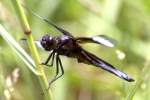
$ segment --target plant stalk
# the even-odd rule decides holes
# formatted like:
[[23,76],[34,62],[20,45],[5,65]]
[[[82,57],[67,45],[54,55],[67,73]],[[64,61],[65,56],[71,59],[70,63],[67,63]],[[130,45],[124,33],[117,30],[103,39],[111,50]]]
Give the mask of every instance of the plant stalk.
[[27,36],[27,40],[30,51],[32,56],[34,60],[36,65],[36,70],[41,74],[37,76],[39,77],[38,78],[42,88],[45,98],[45,100],[52,100],[53,96],[52,97],[52,93],[50,89],[48,90],[47,91],[48,86],[48,82],[46,78],[46,76],[43,69],[40,65],[40,59],[37,52],[36,47],[33,40],[33,36],[32,36],[30,27],[25,14],[22,6],[21,5],[20,1],[18,0],[12,0],[12,2],[17,14],[21,25],[25,35]]

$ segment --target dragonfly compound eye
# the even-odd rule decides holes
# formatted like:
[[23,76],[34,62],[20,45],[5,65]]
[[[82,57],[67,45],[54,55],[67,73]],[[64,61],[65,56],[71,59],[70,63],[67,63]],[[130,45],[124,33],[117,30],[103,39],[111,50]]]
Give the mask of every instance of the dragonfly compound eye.
[[45,50],[50,51],[52,49],[53,43],[53,38],[51,37],[52,36],[46,35],[42,37],[41,44]]

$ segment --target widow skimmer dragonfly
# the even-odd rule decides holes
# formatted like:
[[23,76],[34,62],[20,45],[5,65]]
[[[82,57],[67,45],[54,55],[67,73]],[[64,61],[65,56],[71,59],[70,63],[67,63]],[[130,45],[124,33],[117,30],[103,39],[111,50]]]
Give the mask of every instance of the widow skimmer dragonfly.
[[[109,47],[114,47],[114,45],[111,40],[111,39],[103,35],[96,36],[92,37],[75,37],[69,32],[65,30],[46,19],[38,15],[32,11],[30,10],[31,13],[35,16],[44,21],[53,27],[57,30],[63,34],[60,36],[55,36],[53,37],[48,34],[44,35],[42,38],[37,44],[41,44],[39,46],[43,47],[46,51],[52,51],[47,59],[42,65],[53,66],[54,63],[54,59],[56,59],[56,74],[53,79],[49,82],[49,86],[50,86],[52,82],[53,82],[59,78],[64,74],[64,71],[63,66],[61,61],[60,56],[61,55],[77,59],[78,63],[83,63],[95,66],[102,69],[107,71],[129,82],[131,82],[135,80],[133,79],[123,72],[122,72],[117,69],[112,65],[105,61],[93,54],[87,51],[80,46],[80,44],[85,43],[94,43],[103,45]],[[50,60],[51,60],[50,64],[48,64]]]

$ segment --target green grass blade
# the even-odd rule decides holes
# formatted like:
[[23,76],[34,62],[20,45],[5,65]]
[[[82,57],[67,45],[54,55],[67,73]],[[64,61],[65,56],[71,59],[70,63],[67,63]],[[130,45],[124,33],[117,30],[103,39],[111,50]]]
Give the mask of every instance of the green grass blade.
[[27,54],[24,50],[15,40],[16,39],[12,39],[14,38],[6,31],[4,27],[0,24],[0,34],[3,38],[11,47],[12,49],[13,47],[13,49],[24,62],[27,66],[34,74],[39,75],[39,73],[33,68],[35,68],[35,64],[31,57]]

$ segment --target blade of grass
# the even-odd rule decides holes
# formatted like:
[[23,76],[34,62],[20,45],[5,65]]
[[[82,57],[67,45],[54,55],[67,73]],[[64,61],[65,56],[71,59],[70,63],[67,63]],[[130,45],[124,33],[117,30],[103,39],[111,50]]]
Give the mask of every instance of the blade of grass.
[[140,76],[139,77],[139,78],[136,83],[132,90],[131,91],[127,96],[125,100],[132,100],[136,92],[137,92],[145,78],[147,74],[149,74],[150,71],[149,66],[149,59],[147,59],[145,63],[145,65],[142,71]]
[[26,17],[23,9],[19,0],[12,0],[13,5],[15,9],[19,19],[22,26],[22,28],[27,37],[27,40],[29,48],[31,52],[33,58],[35,62],[36,68],[36,69],[42,74],[38,76],[39,81],[43,90],[44,96],[45,96],[45,100],[51,100],[52,98],[52,94],[50,89],[48,90],[47,91],[48,86],[48,82],[47,81],[46,76],[43,69],[40,65],[40,59],[37,52],[33,39],[31,32],[31,30]]
[[3,38],[14,50],[18,55],[25,63],[28,67],[34,74],[39,75],[39,74],[35,69],[35,64],[31,57],[24,51],[25,50],[21,48],[21,47],[13,38],[5,29],[0,23],[0,34]]

